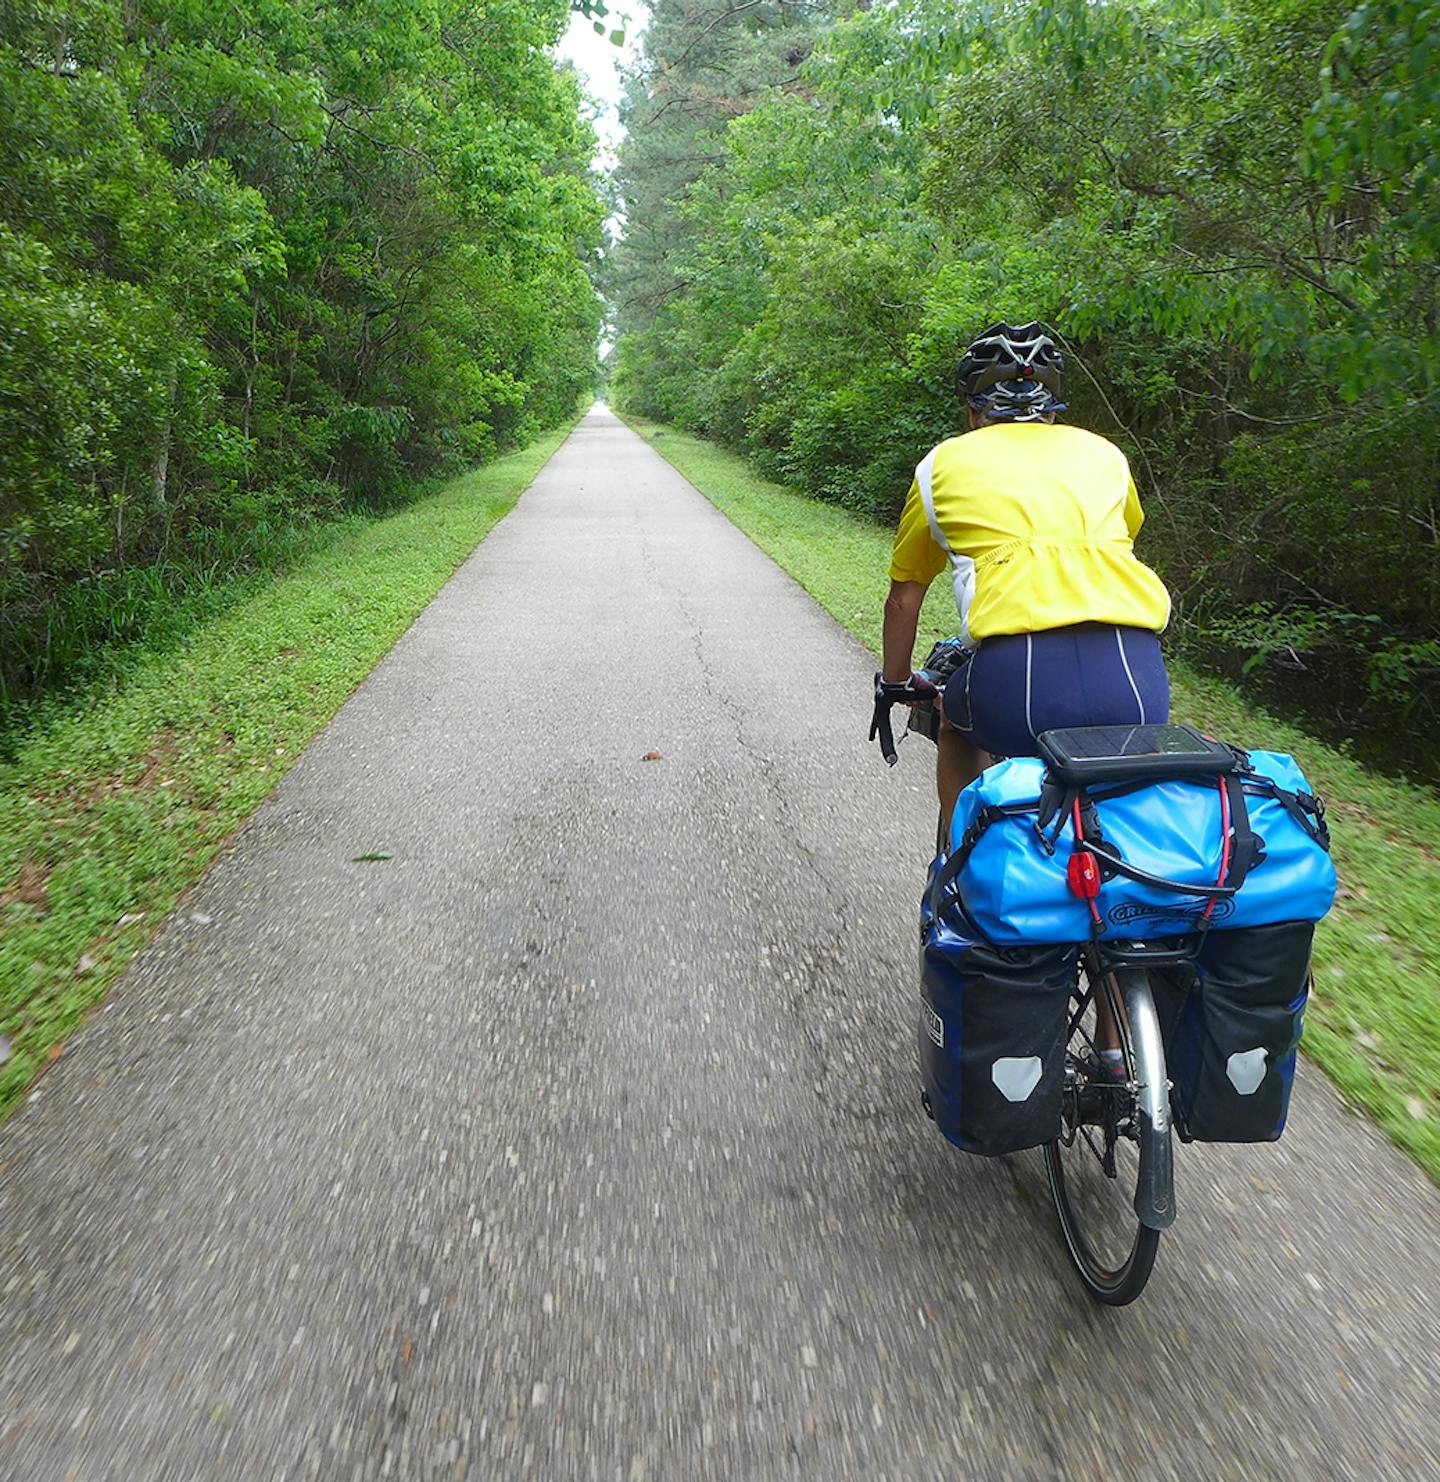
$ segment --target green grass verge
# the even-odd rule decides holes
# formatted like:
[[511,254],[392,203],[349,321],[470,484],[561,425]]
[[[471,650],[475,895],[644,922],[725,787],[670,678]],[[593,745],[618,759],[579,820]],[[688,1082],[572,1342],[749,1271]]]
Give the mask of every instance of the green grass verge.
[[[1440,892],[1440,799],[1424,788],[1373,774],[1343,752],[1252,706],[1232,687],[1172,663],[1175,713],[1242,744],[1291,751],[1330,804],[1334,851],[1341,881],[1340,899],[1318,934],[1316,956],[1317,989],[1307,1014],[1305,1047],[1351,1103],[1366,1110],[1399,1145],[1440,1181],[1440,940],[1434,927]],[[677,430],[629,418],[630,425],[858,638],[877,653],[892,533],[863,518],[763,480],[740,458]],[[935,583],[923,611],[920,650],[954,631],[955,613],[946,583]]]
[[194,631],[182,647],[157,650],[131,665],[119,689],[49,719],[20,743],[0,770],[0,1032],[10,1041],[10,1055],[0,1072],[0,1114],[62,1049],[64,1039],[211,861],[233,829],[249,814],[497,521],[510,509],[569,431],[568,427],[447,486],[396,514],[364,524],[347,521],[324,547]]

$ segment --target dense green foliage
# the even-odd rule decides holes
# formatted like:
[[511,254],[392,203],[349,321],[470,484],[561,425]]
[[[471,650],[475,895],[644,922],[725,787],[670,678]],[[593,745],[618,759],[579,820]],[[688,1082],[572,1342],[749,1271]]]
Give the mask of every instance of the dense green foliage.
[[75,677],[103,642],[134,637],[170,595],[203,586],[215,572],[287,546],[286,534],[358,502],[383,503],[420,476],[476,462],[564,418],[592,383],[599,309],[591,275],[604,213],[577,81],[552,55],[572,7],[564,0],[0,0],[0,732],[27,697]]
[[[854,509],[893,516],[918,456],[958,422],[950,380],[959,348],[988,321],[1040,317],[1056,326],[1070,354],[1073,416],[1128,447],[1151,514],[1146,549],[1178,594],[1178,636],[1203,652],[1245,659],[1348,729],[1363,712],[1407,760],[1433,770],[1440,673],[1440,267],[1440,4],[1427,0],[1267,0],[1261,7],[1232,0],[904,0],[829,22],[795,87],[728,124],[714,162],[685,188],[680,227],[646,216],[677,286],[649,323],[633,325],[618,349],[616,404],[720,439],[754,457],[765,471]],[[637,138],[625,159],[640,172],[647,147]]]

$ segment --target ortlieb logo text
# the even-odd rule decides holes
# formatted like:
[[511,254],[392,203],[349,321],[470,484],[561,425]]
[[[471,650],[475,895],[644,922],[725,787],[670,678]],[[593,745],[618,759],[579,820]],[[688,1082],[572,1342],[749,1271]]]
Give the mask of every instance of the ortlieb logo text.
[[[1205,903],[1172,906],[1125,902],[1117,905],[1108,912],[1107,919],[1112,926],[1131,926],[1139,923],[1180,920],[1197,923],[1204,918],[1207,907]],[[1233,915],[1236,905],[1232,899],[1218,899],[1208,918],[1215,925]]]

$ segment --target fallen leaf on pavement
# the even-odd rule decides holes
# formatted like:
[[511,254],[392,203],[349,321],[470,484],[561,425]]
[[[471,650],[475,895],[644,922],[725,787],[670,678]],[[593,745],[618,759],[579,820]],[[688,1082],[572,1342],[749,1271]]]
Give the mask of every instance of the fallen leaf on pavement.
[[658,761],[663,759],[662,755],[657,751],[652,751],[645,754],[640,760],[648,762]]

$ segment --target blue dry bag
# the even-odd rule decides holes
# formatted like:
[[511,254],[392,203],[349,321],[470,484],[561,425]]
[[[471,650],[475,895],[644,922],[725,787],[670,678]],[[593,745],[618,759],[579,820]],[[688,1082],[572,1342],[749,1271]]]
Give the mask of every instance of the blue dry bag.
[[994,765],[962,792],[954,815],[950,856],[936,876],[932,909],[938,914],[956,892],[979,935],[996,945],[1080,942],[1089,939],[1150,939],[1203,930],[1319,920],[1333,903],[1336,884],[1323,808],[1294,759],[1281,753],[1239,751],[1218,775],[1130,780],[1113,777],[1091,782],[1068,780],[1039,758],[1016,758]]

